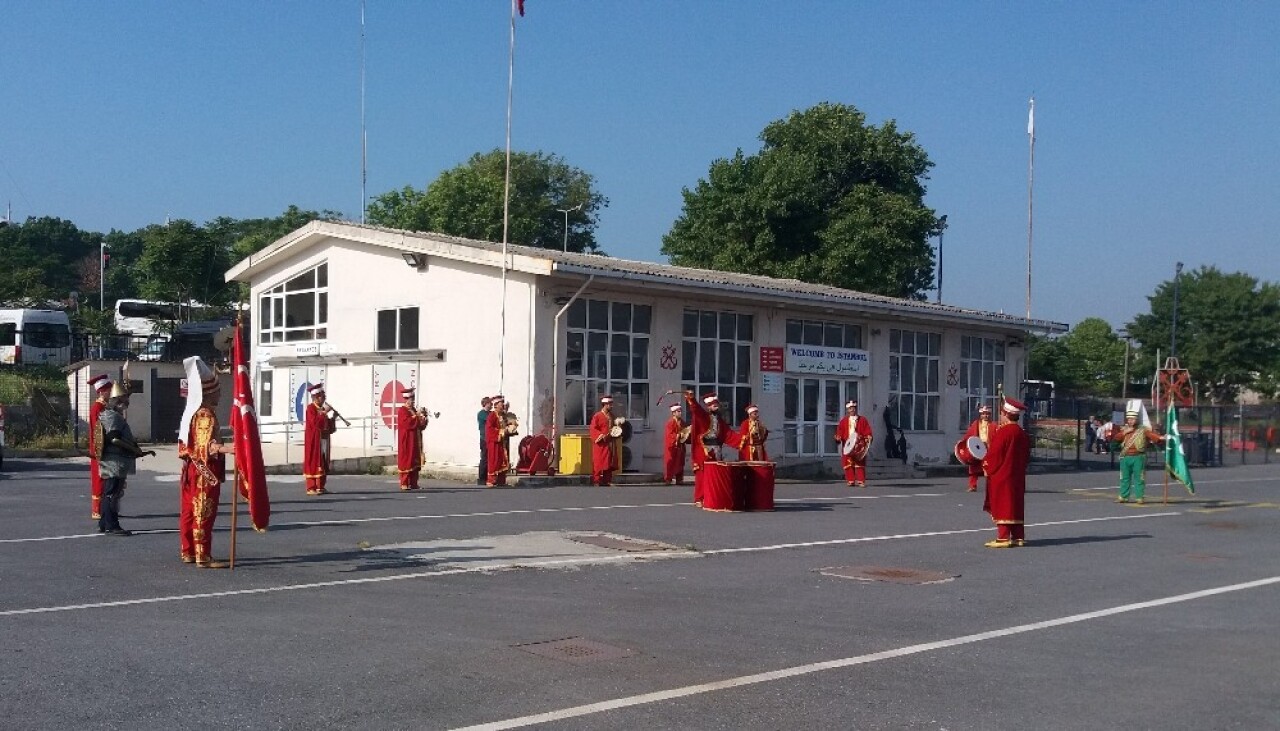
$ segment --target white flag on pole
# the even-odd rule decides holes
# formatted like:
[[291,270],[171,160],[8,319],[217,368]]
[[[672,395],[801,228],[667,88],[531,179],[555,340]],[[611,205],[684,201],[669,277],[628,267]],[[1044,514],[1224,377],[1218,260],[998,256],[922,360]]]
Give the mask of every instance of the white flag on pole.
[[1035,134],[1035,124],[1034,117],[1035,101],[1033,96],[1029,102],[1029,118],[1027,132],[1033,139]]

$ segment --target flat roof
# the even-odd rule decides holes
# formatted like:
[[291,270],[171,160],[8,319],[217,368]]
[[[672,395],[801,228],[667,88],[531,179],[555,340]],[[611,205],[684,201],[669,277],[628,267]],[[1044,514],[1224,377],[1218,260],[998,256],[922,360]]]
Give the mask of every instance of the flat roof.
[[[569,252],[510,244],[506,245],[508,270],[580,280],[592,277],[653,287],[750,299],[759,305],[814,307],[978,324],[1005,330],[1062,333],[1070,330],[1067,324],[929,302],[884,296],[796,280],[622,259],[603,255]],[[414,253],[501,268],[503,244],[433,233],[408,231],[350,222],[312,221],[238,263],[226,272],[226,281],[251,282],[256,274],[327,239],[349,240]]]

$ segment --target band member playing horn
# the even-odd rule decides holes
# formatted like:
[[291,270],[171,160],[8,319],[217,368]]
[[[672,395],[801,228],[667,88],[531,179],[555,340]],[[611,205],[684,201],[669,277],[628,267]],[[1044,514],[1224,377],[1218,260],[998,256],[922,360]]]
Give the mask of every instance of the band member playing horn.
[[213,526],[217,513],[221,484],[225,479],[225,457],[234,450],[222,445],[219,436],[219,424],[214,410],[220,400],[220,387],[216,376],[210,367],[197,355],[184,360],[188,384],[188,398],[179,429],[178,454],[184,462],[180,480],[182,498],[179,524],[181,559],[184,563],[194,563],[201,568],[224,568],[227,564],[212,558],[211,549]]
[[503,396],[498,395],[491,398],[491,411],[487,418],[485,428],[486,450],[486,487],[492,487],[506,484],[506,477],[510,467],[508,448],[509,433],[507,423],[506,404]]
[[592,484],[599,486],[610,486],[613,472],[620,468],[621,434],[621,425],[616,422],[612,409],[613,399],[607,395],[600,398],[601,409],[592,416],[589,428],[589,434],[592,441]]
[[101,453],[101,445],[96,445],[95,440],[96,427],[101,414],[107,407],[113,383],[107,375],[101,374],[90,379],[88,384],[92,390],[96,392],[96,397],[90,406],[89,413],[88,452],[89,450],[91,499],[91,520],[101,520],[101,509],[102,484],[99,467],[99,460],[95,455]]
[[766,442],[769,432],[759,417],[759,407],[750,404],[746,409],[747,419],[742,422],[739,431],[740,438],[739,457],[741,461],[768,461]]
[[664,440],[664,484],[672,484],[679,485],[683,484],[684,468],[686,453],[686,445],[692,430],[686,426],[682,418],[682,408],[678,403],[670,407],[671,417],[666,425]]
[[1030,460],[1030,440],[1018,423],[1019,417],[1026,407],[1019,402],[1004,396],[1002,400],[998,427],[992,437],[983,468],[988,478],[983,509],[990,514],[997,527],[997,538],[984,544],[988,548],[1001,548],[1025,545],[1024,524],[1024,511],[1027,467]]
[[396,411],[397,445],[397,457],[400,491],[420,490],[419,477],[423,462],[422,443],[422,433],[427,424],[427,418],[422,411],[414,407],[415,388],[402,388],[401,395],[403,401]]
[[330,437],[336,430],[336,418],[331,407],[325,402],[325,391],[322,383],[315,383],[308,388],[312,400],[306,405],[305,416],[303,474],[306,484],[306,495],[318,495],[327,493],[326,484],[331,461],[331,442]]
[[704,492],[703,485],[704,476],[703,467],[706,461],[720,461],[722,448],[727,443],[737,445],[738,436],[719,413],[720,406],[718,395],[713,392],[704,395],[700,405],[691,391],[685,391],[685,400],[690,410],[691,420],[691,430],[692,458],[694,474],[694,504],[698,507],[702,506]]
[[846,481],[848,486],[866,487],[866,462],[874,438],[869,420],[858,415],[857,400],[850,400],[845,404],[846,414],[837,425],[834,438],[841,447],[842,456],[841,461]]
[[[971,422],[963,438],[977,437],[989,447],[991,440],[991,435],[995,430],[995,425],[991,424],[992,409],[990,405],[983,404],[978,408],[978,418]],[[978,479],[983,475],[983,469],[981,463],[967,465],[968,473],[968,492],[977,492]]]

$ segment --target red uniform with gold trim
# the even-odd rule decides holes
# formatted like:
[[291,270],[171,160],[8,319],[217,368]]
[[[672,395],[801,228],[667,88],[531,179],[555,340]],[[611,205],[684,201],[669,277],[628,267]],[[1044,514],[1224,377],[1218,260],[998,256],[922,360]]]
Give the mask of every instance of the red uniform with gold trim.
[[422,445],[422,433],[427,424],[426,418],[408,404],[402,403],[397,410],[396,426],[397,430],[397,463],[399,475],[399,483],[401,490],[419,489],[419,477],[423,462]]
[[1030,443],[1025,431],[1015,422],[1002,424],[994,430],[983,466],[987,479],[986,493],[983,510],[989,513],[997,526],[997,540],[1024,540],[1023,524],[1027,466],[1030,458]]
[[865,486],[866,478],[866,460],[870,452],[870,442],[873,438],[872,428],[869,420],[859,415],[846,415],[838,423],[835,433],[835,438],[838,443],[843,444],[853,435],[867,440],[868,446],[860,460],[856,459],[852,454],[841,454],[841,464],[847,484]]
[[684,468],[686,457],[686,445],[680,442],[679,435],[685,425],[678,415],[673,415],[666,424],[664,438],[664,483],[683,484]]
[[[975,436],[979,437],[983,443],[990,447],[991,436],[996,430],[996,424],[989,419],[984,421],[981,417],[971,422],[963,437],[966,440]],[[969,492],[976,491],[979,477],[984,476],[982,464],[967,464]]]
[[691,432],[690,441],[694,474],[694,502],[699,505],[703,502],[704,487],[703,465],[708,461],[720,461],[724,458],[721,453],[725,444],[736,445],[738,437],[732,428],[718,413],[712,414],[690,394],[686,392],[685,399],[690,411],[691,421]]
[[326,413],[313,402],[309,402],[306,407],[305,416],[303,471],[308,494],[312,494],[316,491],[324,491],[331,462],[330,437],[336,430],[336,418]]
[[739,459],[743,461],[769,461],[766,449],[766,442],[769,432],[762,422],[748,418],[742,422],[738,432],[740,436],[739,453]]
[[101,412],[106,408],[106,400],[100,396],[90,405],[89,414],[89,425],[88,438],[91,492],[91,519],[100,519],[100,506],[102,491],[102,484],[98,464],[99,460],[94,456],[96,454],[95,443],[96,439],[95,432]]
[[610,486],[613,472],[619,468],[618,439],[610,435],[610,431],[614,424],[611,414],[602,409],[594,414],[589,424],[589,435],[592,442],[592,485]]
[[213,409],[202,405],[193,415],[185,442],[179,444],[179,456],[184,459],[181,477],[181,504],[179,525],[181,553],[184,560],[192,557],[197,564],[210,562],[213,524],[216,518],[220,495],[220,487],[225,478],[225,455],[210,448],[214,445],[220,445],[218,421]]
[[487,463],[486,470],[486,486],[492,486],[505,485],[507,474],[510,468],[505,417],[496,411],[491,411],[488,415],[485,426],[486,452]]

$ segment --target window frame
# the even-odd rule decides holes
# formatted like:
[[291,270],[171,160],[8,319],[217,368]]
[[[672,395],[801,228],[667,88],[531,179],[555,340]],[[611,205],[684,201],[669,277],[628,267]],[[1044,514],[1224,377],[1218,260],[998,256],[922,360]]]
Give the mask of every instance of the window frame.
[[941,333],[919,330],[890,329],[888,406],[895,426],[905,432],[939,432],[941,391],[940,375],[941,353]]
[[600,397],[607,394],[614,398],[614,414],[628,418],[635,430],[648,429],[651,417],[649,399],[650,387],[649,368],[653,315],[651,304],[621,300],[580,298],[570,305],[565,321],[564,398],[560,406],[562,423],[566,428],[585,428],[598,408]]
[[[397,307],[383,307],[375,310],[375,326],[373,334],[375,352],[393,352],[419,350],[421,340],[421,308],[417,305],[406,305]],[[392,332],[394,343],[393,347],[384,347],[381,341],[382,333],[382,313],[394,313],[394,319],[392,325]],[[415,314],[416,324],[413,342],[409,344],[404,342],[405,328],[404,314],[412,310]]]
[[[958,385],[962,394],[959,414],[960,428],[966,428],[977,415],[978,407],[985,404],[994,408],[998,407],[999,391],[1004,382],[1008,346],[1004,339],[961,334],[960,365]],[[977,390],[973,389],[975,373],[978,378]]]
[[[308,342],[327,339],[329,304],[328,268],[327,260],[290,276],[259,295],[257,312],[258,344],[269,345]],[[311,296],[311,323],[298,325],[288,325],[290,299],[300,303],[307,294]],[[310,285],[299,281],[310,276]]]
[[691,391],[699,398],[708,391],[714,391],[719,395],[721,406],[720,414],[729,422],[736,425],[746,417],[742,410],[753,401],[754,360],[752,354],[755,342],[755,314],[731,310],[705,310],[685,307],[682,314],[681,365],[682,388]]

